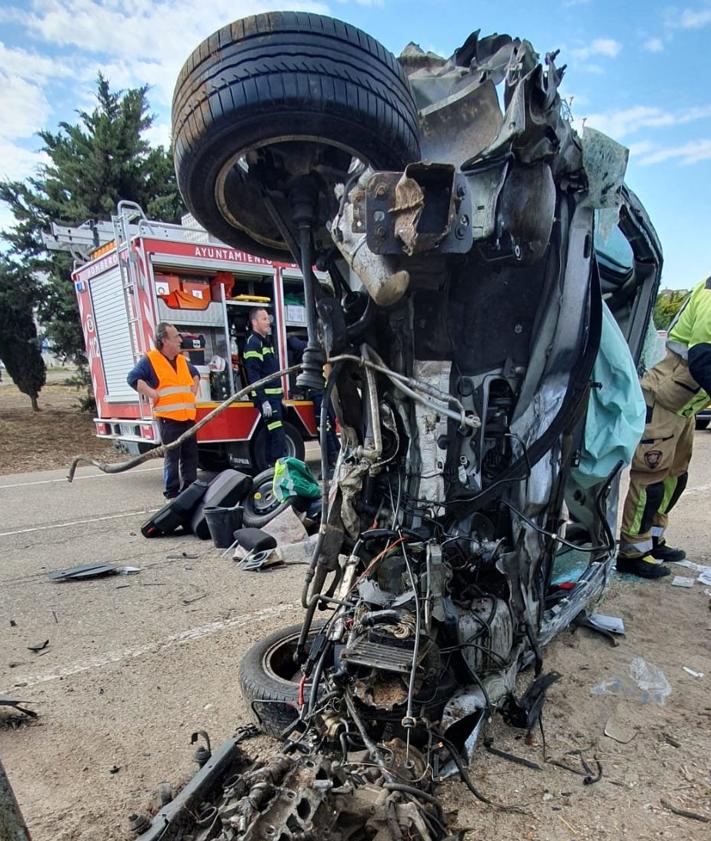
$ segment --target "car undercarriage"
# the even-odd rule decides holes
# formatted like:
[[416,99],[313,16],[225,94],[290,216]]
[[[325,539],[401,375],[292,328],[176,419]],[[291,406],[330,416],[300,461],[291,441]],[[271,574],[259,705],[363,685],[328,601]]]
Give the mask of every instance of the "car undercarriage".
[[[613,572],[619,474],[625,459],[612,432],[594,452],[590,445],[589,406],[610,390],[593,372],[607,336],[625,345],[632,370],[640,355],[661,270],[661,248],[642,206],[623,182],[627,151],[593,129],[576,134],[558,90],[564,73],[550,53],[542,61],[527,40],[473,33],[447,61],[410,44],[398,62],[369,36],[335,20],[299,13],[273,13],[237,21],[209,38],[189,59],[177,82],[173,115],[177,179],[192,214],[212,233],[235,247],[300,264],[304,278],[309,340],[299,381],[306,388],[324,389],[322,436],[330,400],[339,421],[341,450],[333,478],[323,482],[321,525],[302,593],[304,622],[266,639],[245,656],[240,673],[243,693],[261,730],[281,741],[267,760],[248,756],[246,727],[206,759],[194,780],[141,831],[140,839],[433,840],[451,838],[435,784],[456,774],[486,803],[466,767],[486,722],[498,710],[509,724],[529,731],[538,725],[547,687],[559,676],[544,671],[544,646],[599,600]],[[560,567],[574,559],[579,571],[560,586]],[[527,689],[521,693],[516,679],[528,668]],[[329,277],[317,281],[314,265]]]

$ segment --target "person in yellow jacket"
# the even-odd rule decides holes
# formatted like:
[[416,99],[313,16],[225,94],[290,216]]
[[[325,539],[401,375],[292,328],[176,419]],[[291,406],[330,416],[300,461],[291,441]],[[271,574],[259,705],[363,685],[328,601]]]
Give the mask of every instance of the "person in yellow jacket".
[[[156,349],[149,352],[140,360],[127,377],[129,385],[152,403],[154,416],[158,419],[162,444],[170,444],[194,425],[196,414],[196,398],[200,381],[199,371],[181,354],[181,336],[175,326],[166,322],[160,322],[156,327],[154,343]],[[164,496],[171,500],[196,480],[198,459],[197,442],[194,436],[185,441],[179,448],[167,452],[164,461]]]
[[663,538],[669,513],[686,487],[688,466],[691,458],[696,414],[709,403],[711,391],[711,277],[696,286],[687,298],[668,331],[665,357],[643,377],[641,384],[647,408],[646,426],[631,466],[629,491],[624,505],[617,569],[646,578],[658,578],[669,574],[670,570],[664,563],[684,560],[685,551],[668,546]]

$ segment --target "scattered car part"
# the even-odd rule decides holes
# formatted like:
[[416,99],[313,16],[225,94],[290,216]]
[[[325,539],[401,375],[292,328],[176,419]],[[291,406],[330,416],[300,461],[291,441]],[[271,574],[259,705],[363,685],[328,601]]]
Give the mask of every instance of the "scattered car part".
[[0,706],[6,706],[11,707],[33,719],[38,717],[38,713],[32,710],[31,710],[19,705],[29,703],[28,701],[17,700],[4,696],[0,696]]
[[280,502],[273,490],[274,469],[270,468],[255,476],[252,488],[244,500],[243,505],[244,510],[243,521],[245,527],[260,529],[265,526],[280,513],[292,505],[292,499],[286,499]]

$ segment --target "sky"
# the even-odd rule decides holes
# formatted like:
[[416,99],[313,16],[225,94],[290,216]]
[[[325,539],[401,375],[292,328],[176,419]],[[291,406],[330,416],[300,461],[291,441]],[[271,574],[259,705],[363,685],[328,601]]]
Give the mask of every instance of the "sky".
[[[544,0],[528,3],[499,0],[495,3],[458,0],[331,0],[327,2],[255,2],[251,0],[24,0],[4,0],[0,12],[0,178],[26,179],[41,162],[39,129],[55,130],[62,119],[74,123],[77,111],[93,109],[96,74],[101,70],[115,90],[149,84],[149,102],[156,121],[146,136],[152,143],[169,143],[171,97],[179,69],[192,50],[213,31],[242,16],[277,9],[299,9],[331,15],[363,28],[397,55],[409,41],[447,57],[477,28],[484,35],[497,32],[529,39],[540,54],[559,49],[558,65],[568,65],[560,94],[570,102],[575,125],[580,131],[585,123],[601,130],[631,149],[626,181],[641,198],[660,236],[665,256],[662,285],[671,288],[688,288],[711,273],[711,85],[711,0],[691,0],[676,5],[650,0]],[[7,207],[0,204],[0,231],[13,223]]]

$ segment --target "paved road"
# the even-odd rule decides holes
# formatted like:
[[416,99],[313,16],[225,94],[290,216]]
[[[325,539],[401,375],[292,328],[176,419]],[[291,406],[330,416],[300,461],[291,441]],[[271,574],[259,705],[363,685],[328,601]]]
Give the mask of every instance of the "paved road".
[[[40,726],[0,731],[2,758],[36,841],[101,841],[122,838],[126,814],[140,806],[147,791],[161,780],[190,772],[189,733],[206,726],[217,743],[248,717],[238,690],[237,664],[249,645],[274,628],[300,620],[298,602],[304,567],[292,567],[268,574],[241,573],[209,543],[191,537],[144,540],[138,527],[161,503],[161,468],[148,464],[126,474],[108,477],[91,468],[81,468],[73,485],[66,484],[64,470],[0,477],[0,692],[29,698],[41,714]],[[672,522],[671,540],[681,542],[702,562],[711,563],[707,534],[711,467],[711,431],[697,434],[689,487]],[[139,575],[81,582],[55,583],[46,578],[49,571],[92,561],[140,566]],[[27,646],[49,639],[47,651],[34,655]]]

